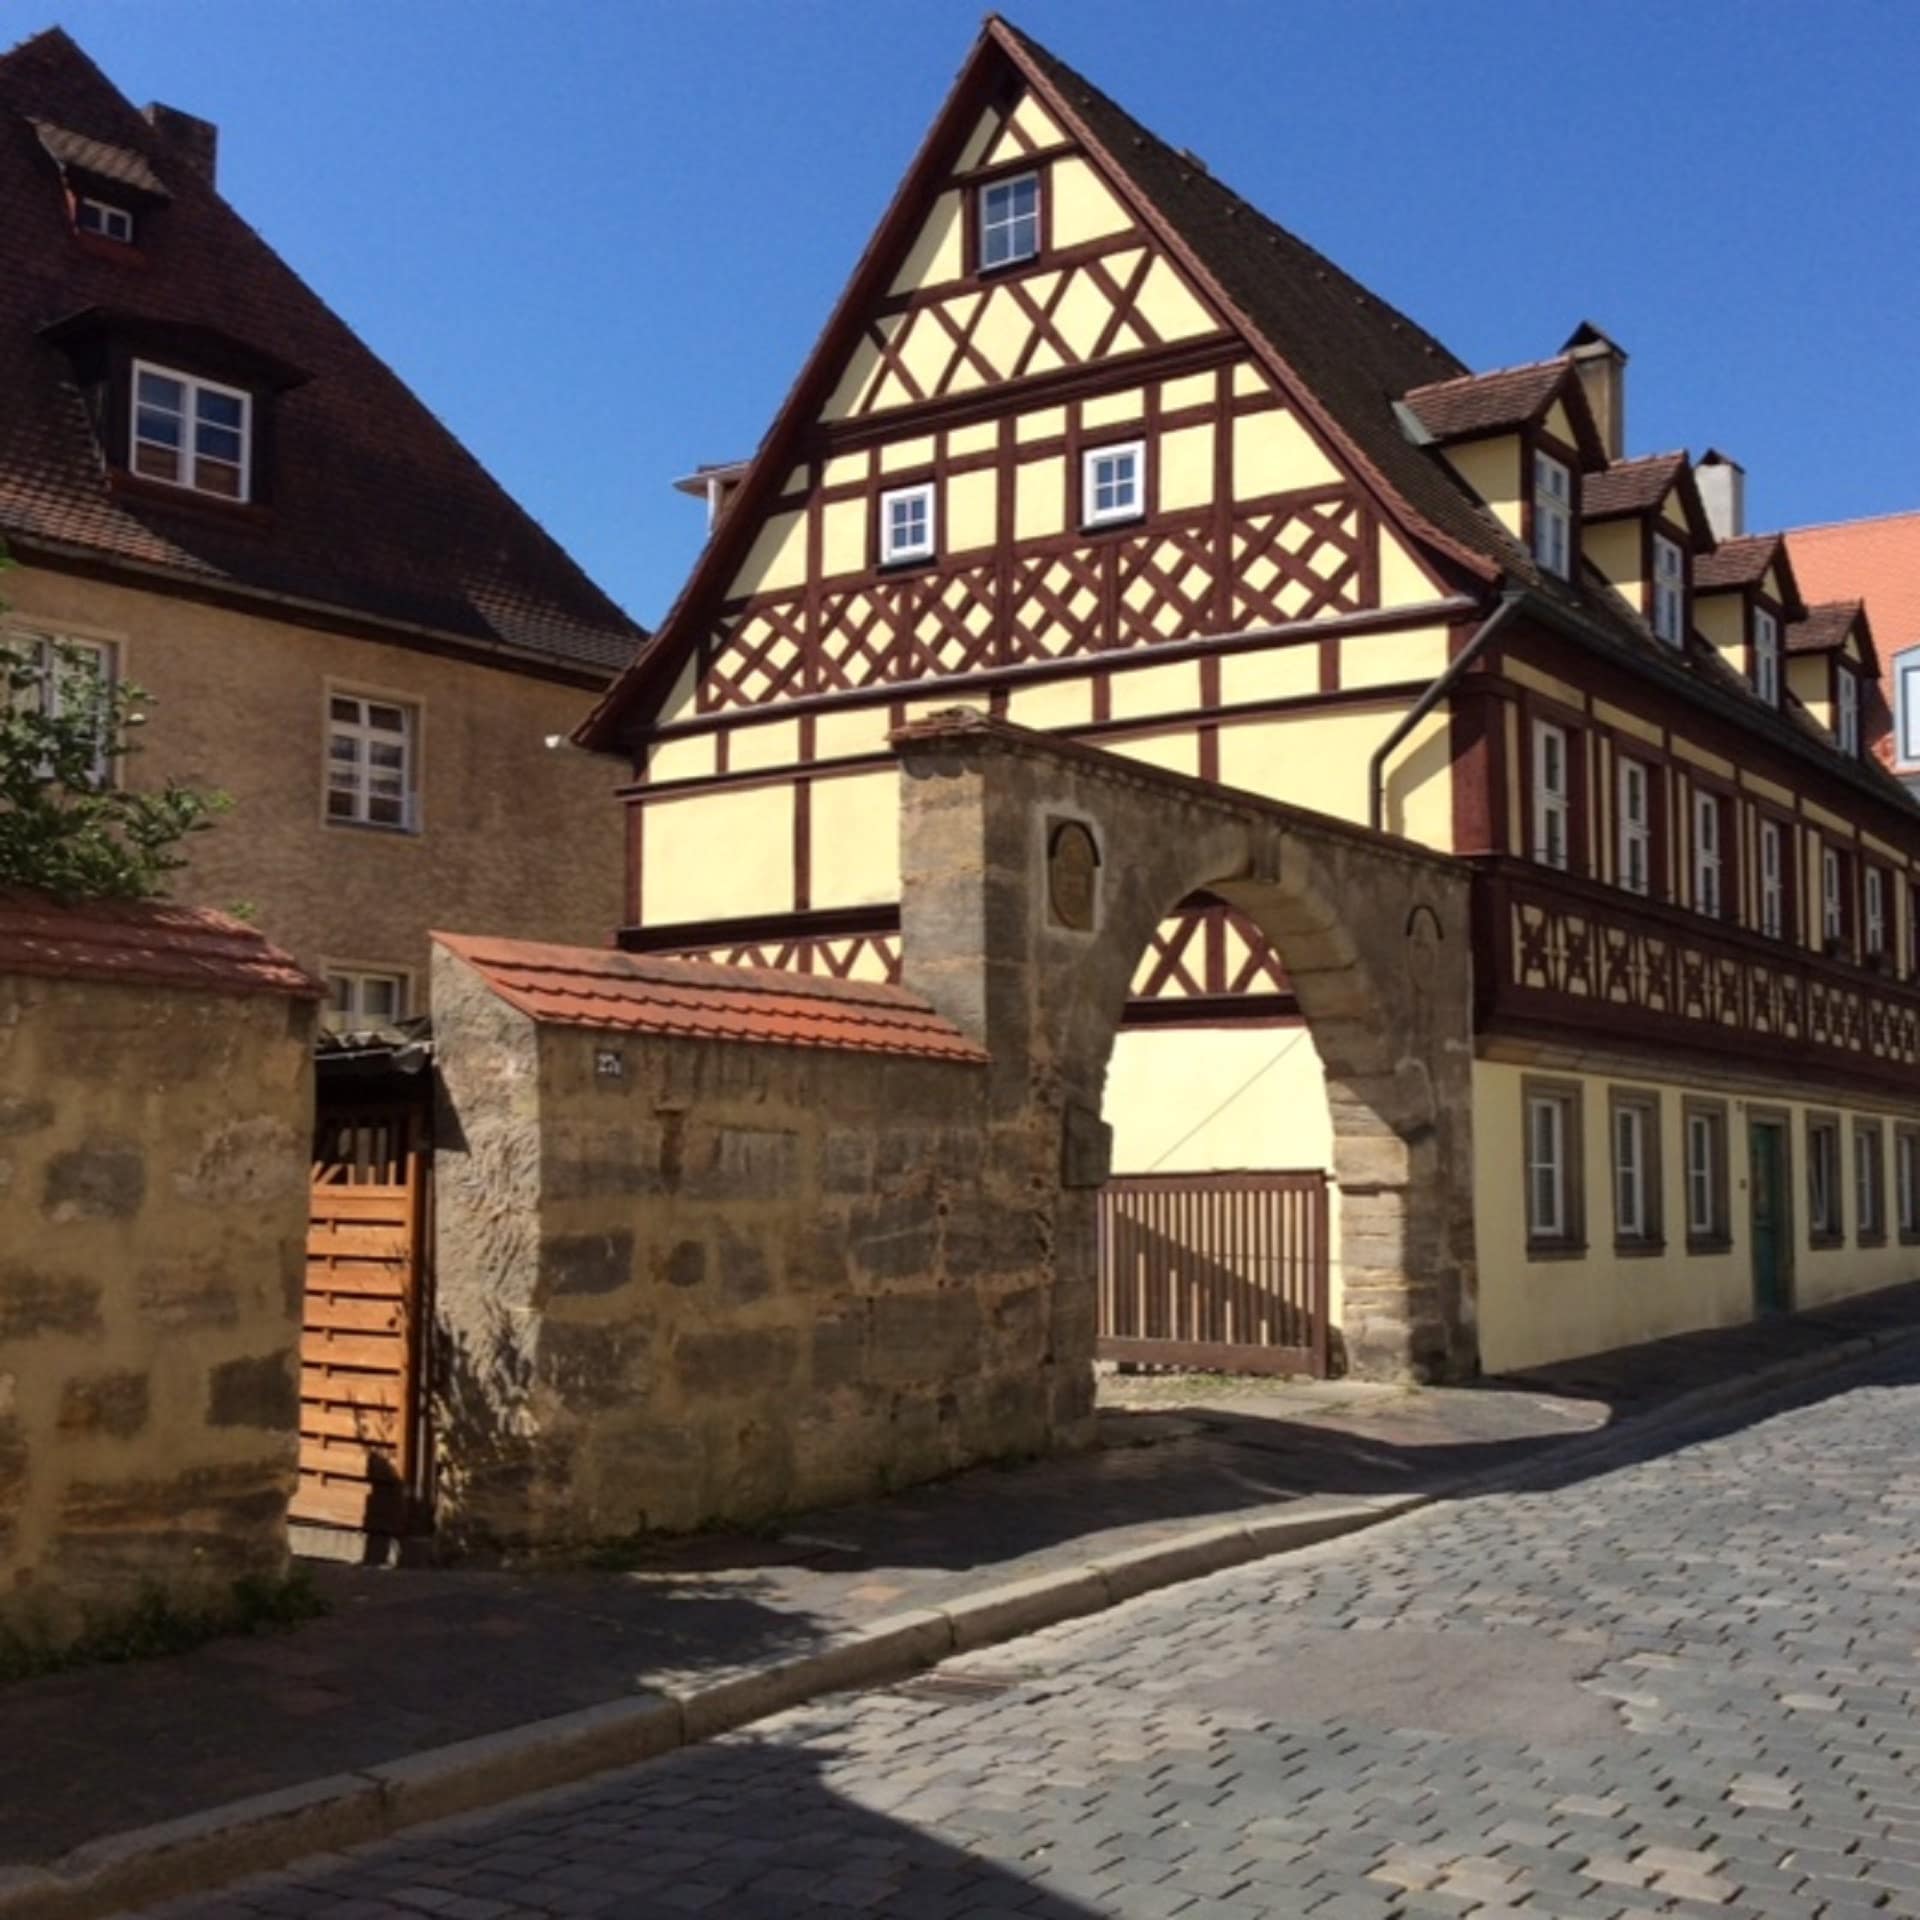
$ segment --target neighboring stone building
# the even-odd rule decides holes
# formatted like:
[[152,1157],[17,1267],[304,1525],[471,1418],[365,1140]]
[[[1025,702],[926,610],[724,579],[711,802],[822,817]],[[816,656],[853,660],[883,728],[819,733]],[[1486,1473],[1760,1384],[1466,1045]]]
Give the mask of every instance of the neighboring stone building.
[[0,54],[0,541],[20,564],[0,578],[0,637],[32,647],[65,639],[154,695],[156,713],[123,777],[138,785],[173,777],[231,793],[234,812],[196,845],[180,896],[249,912],[261,928],[331,980],[350,1012],[374,1018],[409,1011],[424,993],[429,925],[483,925],[545,938],[599,940],[617,910],[620,825],[607,798],[616,764],[550,749],[643,636],[217,193],[215,128],[166,107],[138,112],[58,29]]
[[[632,757],[624,946],[883,981],[900,968],[899,780],[889,730],[956,701],[1162,768],[1338,815],[1458,857],[1473,877],[1475,1028],[1471,1100],[1478,1296],[1462,1302],[1468,1360],[1504,1368],[1832,1298],[1920,1272],[1920,809],[1864,748],[1878,665],[1864,614],[1805,605],[1785,541],[1739,524],[1737,467],[1720,455],[1629,455],[1622,350],[1590,325],[1538,363],[1480,374],[997,17],[991,21],[754,461],[698,476],[716,516],[710,545],[665,623],[578,737]],[[1333,1177],[1332,1315],[1372,1184],[1340,1167],[1319,1032],[1282,951],[1217,891],[1197,891],[1145,942],[1105,1087],[1118,1171],[1200,1196],[1129,1258],[1210,1269],[1224,1314],[1275,1254],[1237,1248],[1220,1209],[1292,1169]],[[1157,1351],[1179,1355],[1222,1336],[1162,1328]]]

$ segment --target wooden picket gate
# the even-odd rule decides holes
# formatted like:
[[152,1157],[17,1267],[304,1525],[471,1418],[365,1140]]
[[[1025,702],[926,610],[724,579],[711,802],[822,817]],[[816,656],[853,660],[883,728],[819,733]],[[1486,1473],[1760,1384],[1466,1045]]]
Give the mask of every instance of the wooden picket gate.
[[1098,1356],[1104,1359],[1253,1373],[1327,1374],[1329,1361],[1330,1259],[1328,1178],[1321,1170],[1116,1177],[1101,1192],[1099,1212]]
[[421,1530],[429,1510],[422,1374],[430,1161],[404,1114],[329,1116],[322,1128],[311,1193],[301,1360],[300,1475],[290,1515],[294,1520],[397,1536]]

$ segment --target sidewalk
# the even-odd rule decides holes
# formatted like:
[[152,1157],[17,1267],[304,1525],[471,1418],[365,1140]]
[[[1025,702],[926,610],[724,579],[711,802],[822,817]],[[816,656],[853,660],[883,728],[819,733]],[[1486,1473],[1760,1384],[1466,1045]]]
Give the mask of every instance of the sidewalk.
[[[766,1537],[709,1535],[661,1545],[623,1571],[539,1573],[314,1567],[333,1614],[281,1637],[225,1641],[181,1657],[49,1677],[0,1690],[0,1915],[11,1914],[7,1867],[52,1863],[84,1843],[567,1714],[677,1696],[680,1737],[752,1716],[738,1700],[695,1721],[701,1689],[764,1663],[837,1647],[901,1616],[946,1610],[942,1630],[979,1643],[1312,1535],[1349,1530],[1487,1478],[1571,1478],[1675,1441],[1678,1422],[1920,1332],[1920,1285],[1795,1319],[1678,1339],[1460,1390],[1160,1377],[1106,1381],[1101,1447],[1084,1456],[971,1473],[886,1500],[807,1516]],[[824,1670],[812,1690],[849,1683]]]

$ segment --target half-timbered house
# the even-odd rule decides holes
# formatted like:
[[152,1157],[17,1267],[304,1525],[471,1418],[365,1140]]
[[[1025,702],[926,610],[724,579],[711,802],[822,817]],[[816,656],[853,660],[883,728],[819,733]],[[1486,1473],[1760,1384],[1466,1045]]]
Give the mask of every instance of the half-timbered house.
[[[1473,1079],[1479,1348],[1485,1366],[1517,1366],[1911,1278],[1920,1264],[1920,810],[1863,748],[1858,716],[1878,669],[1860,609],[1805,605],[1785,541],[1739,524],[1741,470],[1721,454],[1631,456],[1624,440],[1626,354],[1591,325],[1535,363],[1481,373],[1137,122],[1036,43],[996,18],[985,30],[755,459],[695,476],[715,520],[708,547],[659,633],[581,729],[585,744],[631,753],[625,946],[879,980],[898,965],[897,781],[889,730],[958,703],[1181,773],[1336,814],[1456,855],[1475,877],[1476,1058]],[[1315,1048],[1289,993],[1285,959],[1216,899],[1192,898],[1164,925],[1140,965],[1106,1086],[1116,1173],[1223,1195],[1254,1174],[1328,1168],[1332,1129]],[[1219,1262],[1242,1258],[1202,1206],[1185,1216]]]

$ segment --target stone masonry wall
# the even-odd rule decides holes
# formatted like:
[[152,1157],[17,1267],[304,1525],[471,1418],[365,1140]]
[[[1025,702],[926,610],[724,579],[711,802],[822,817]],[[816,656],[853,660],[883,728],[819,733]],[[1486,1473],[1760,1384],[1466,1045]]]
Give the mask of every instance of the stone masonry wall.
[[956,1063],[752,1044],[687,1041],[536,1024],[495,996],[461,960],[437,953],[434,992],[443,1107],[436,1164],[440,1532],[458,1545],[549,1545],[734,1519],[863,1496],[983,1459],[1057,1445],[1049,1410],[1048,1213],[1031,1191],[998,1190],[985,1153],[984,1068]]
[[212,993],[93,980],[0,975],[0,1622],[65,1632],[90,1611],[108,1615],[154,1585],[178,1600],[224,1593],[237,1575],[281,1573],[286,1563],[286,1506],[296,1471],[299,1330],[312,1122],[312,1002],[275,993]]

